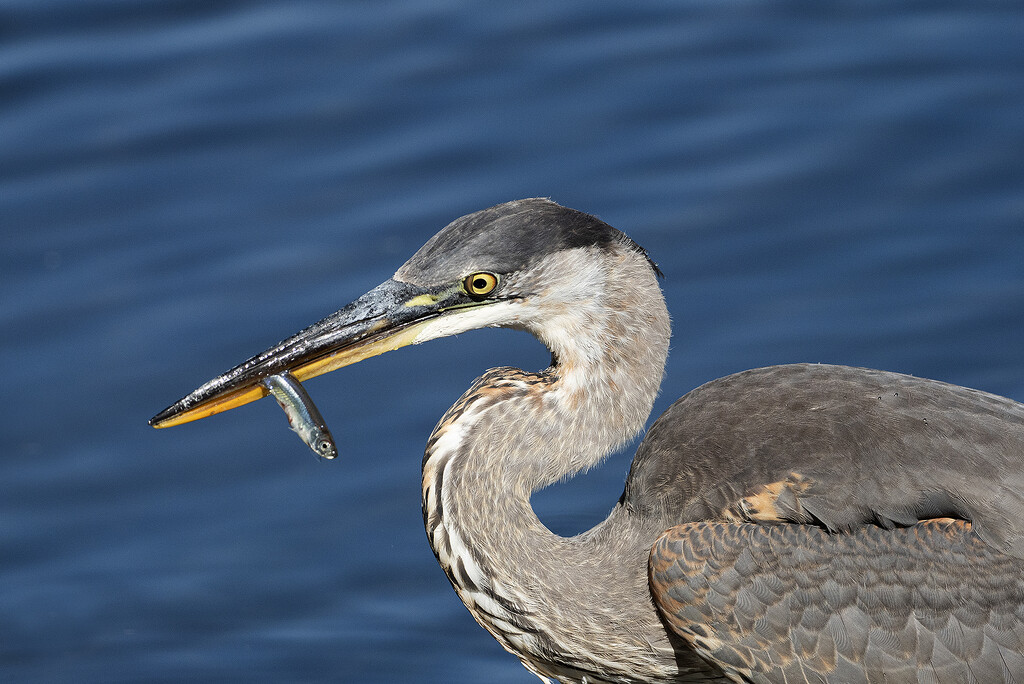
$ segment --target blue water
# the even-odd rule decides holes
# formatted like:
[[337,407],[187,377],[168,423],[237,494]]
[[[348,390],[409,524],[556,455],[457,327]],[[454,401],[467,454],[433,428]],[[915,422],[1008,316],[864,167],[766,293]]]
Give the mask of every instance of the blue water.
[[[720,375],[773,362],[818,361],[870,366],[943,379],[1024,400],[1024,15],[1016,2],[739,2],[254,2],[24,0],[0,2],[0,357],[5,388],[0,435],[0,680],[23,682],[395,682],[536,681],[471,620],[437,567],[422,532],[418,467],[426,437],[443,410],[488,366],[543,368],[548,354],[525,334],[488,330],[397,352],[307,383],[341,446],[337,462],[319,463],[295,437],[272,402],[264,401],[206,421],[158,432],[146,426],[148,417],[207,379],[382,282],[437,229],[461,214],[517,197],[544,196],[600,216],[645,245],[662,266],[676,333],[658,413],[683,392]],[[596,471],[535,497],[542,518],[555,530],[572,534],[600,520],[619,495],[630,450]]]

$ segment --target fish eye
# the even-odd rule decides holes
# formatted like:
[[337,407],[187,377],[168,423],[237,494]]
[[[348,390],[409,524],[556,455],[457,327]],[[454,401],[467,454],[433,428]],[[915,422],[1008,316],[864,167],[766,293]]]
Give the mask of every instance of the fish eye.
[[482,298],[494,291],[498,284],[499,280],[497,276],[491,273],[485,272],[479,272],[470,275],[465,278],[463,282],[463,286],[467,294],[474,298]]

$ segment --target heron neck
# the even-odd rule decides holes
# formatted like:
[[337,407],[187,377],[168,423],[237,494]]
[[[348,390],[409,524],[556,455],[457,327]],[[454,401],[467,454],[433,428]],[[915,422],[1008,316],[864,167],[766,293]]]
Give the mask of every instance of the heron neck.
[[[607,524],[578,537],[563,538],[553,534],[540,522],[529,503],[532,492],[592,466],[643,427],[660,384],[668,345],[668,316],[656,284],[649,302],[619,302],[566,313],[576,319],[549,327],[539,335],[552,351],[556,363],[538,374],[505,367],[486,372],[447,413],[430,437],[423,465],[423,508],[428,537],[442,567],[473,616],[531,669],[529,653],[562,652],[565,663],[579,658],[581,672],[585,671],[587,630],[606,642],[624,641],[622,652],[647,653],[651,662],[630,664],[639,671],[660,661],[654,653],[665,639],[646,590],[646,557],[650,544],[641,533],[622,537],[641,541],[633,548],[610,554],[605,546],[617,544]],[[553,606],[578,601],[577,605],[599,606],[585,628],[566,623],[564,632],[549,625],[566,621],[549,614]],[[622,616],[632,616],[630,625],[619,625]],[[603,315],[595,324],[594,311]]]
[[[439,519],[455,504],[467,515],[473,510],[491,513],[495,520],[467,520],[464,528],[477,533],[513,520],[526,527],[543,530],[528,501],[535,491],[591,467],[643,428],[659,389],[668,352],[670,329],[668,312],[652,267],[636,253],[626,250],[607,260],[583,259],[583,264],[599,264],[578,278],[591,280],[586,296],[575,295],[567,302],[550,295],[533,309],[539,313],[519,324],[539,338],[552,353],[553,365],[537,374],[507,367],[489,370],[453,405],[432,432],[423,461],[423,514],[435,513]],[[572,263],[552,263],[547,266],[561,273],[575,273]]]
[[549,266],[591,282],[585,297],[574,291],[572,301],[560,301],[554,296],[537,308],[539,315],[521,324],[552,352],[552,366],[539,374],[525,374],[515,369],[491,371],[486,377],[502,377],[508,388],[498,411],[481,417],[479,434],[472,449],[487,451],[475,457],[476,464],[504,471],[509,492],[526,499],[535,491],[596,465],[615,449],[640,432],[648,418],[663,377],[670,336],[669,316],[657,280],[647,261],[627,252],[603,261],[583,260],[582,264],[556,262]]

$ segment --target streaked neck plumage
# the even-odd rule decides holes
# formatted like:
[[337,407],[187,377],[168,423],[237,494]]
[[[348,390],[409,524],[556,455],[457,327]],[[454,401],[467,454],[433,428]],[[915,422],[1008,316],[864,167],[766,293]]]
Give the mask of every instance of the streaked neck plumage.
[[[534,491],[593,466],[644,426],[660,384],[668,349],[669,317],[652,267],[643,255],[624,246],[595,256],[589,249],[555,253],[532,272],[544,289],[531,296],[512,325],[534,333],[552,351],[553,366],[536,373],[501,367],[485,373],[444,416],[430,437],[423,463],[423,511],[428,538],[441,566],[475,618],[535,673],[568,681],[602,681],[594,674],[612,667],[626,677],[654,678],[675,666],[645,585],[635,586],[646,577],[646,550],[620,549],[611,523],[631,524],[626,515],[616,515],[590,532],[567,539],[548,532],[533,512],[529,497]],[[589,642],[637,655],[617,664],[594,662]],[[557,613],[559,605],[577,605],[587,619],[568,621]],[[562,665],[550,664],[552,653]]]

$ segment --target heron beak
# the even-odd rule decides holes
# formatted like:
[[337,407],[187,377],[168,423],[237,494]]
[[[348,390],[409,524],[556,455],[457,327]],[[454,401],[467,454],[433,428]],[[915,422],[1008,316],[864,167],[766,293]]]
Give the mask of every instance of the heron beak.
[[241,406],[266,396],[268,391],[261,381],[266,377],[288,371],[300,382],[376,355],[415,343],[423,327],[446,312],[467,305],[466,296],[458,287],[428,288],[390,279],[342,309],[244,362],[203,385],[153,417],[148,423],[155,428],[164,428],[196,420]]

